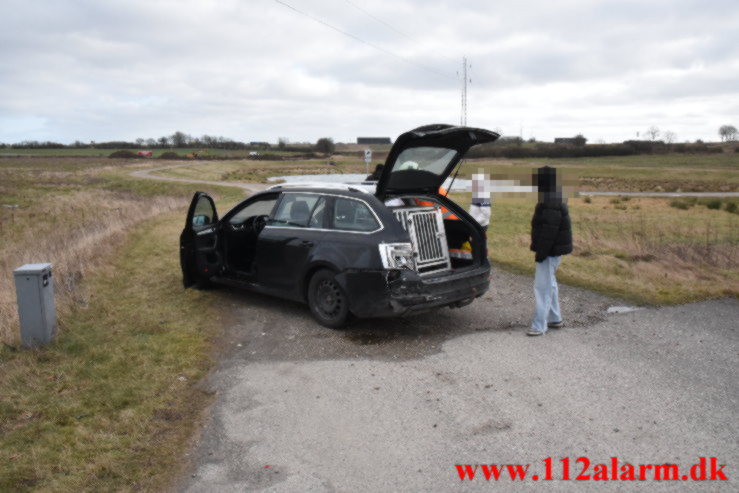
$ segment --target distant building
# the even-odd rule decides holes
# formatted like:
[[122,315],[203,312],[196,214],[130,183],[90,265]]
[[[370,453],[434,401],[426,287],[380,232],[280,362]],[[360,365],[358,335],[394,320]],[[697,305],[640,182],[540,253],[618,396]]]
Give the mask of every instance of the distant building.
[[251,141],[249,144],[249,145],[254,146],[267,146],[271,145],[267,142]]
[[391,137],[357,137],[357,144],[363,144],[367,145],[376,144],[391,144],[392,142]]
[[580,147],[585,146],[587,139],[583,135],[579,134],[574,137],[570,138],[555,138],[554,141],[555,144],[559,144],[572,145]]
[[571,138],[555,138],[554,141],[555,144],[571,144],[573,145],[577,144],[578,140],[575,136]]

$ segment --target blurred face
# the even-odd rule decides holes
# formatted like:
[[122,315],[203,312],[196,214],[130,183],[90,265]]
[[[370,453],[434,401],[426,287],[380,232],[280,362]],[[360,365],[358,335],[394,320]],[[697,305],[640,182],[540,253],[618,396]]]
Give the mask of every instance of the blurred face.
[[489,198],[491,191],[491,183],[489,175],[481,173],[479,174],[472,174],[472,193],[474,198],[480,198],[482,199]]
[[557,185],[557,171],[553,168],[546,167],[536,170],[536,173],[532,174],[532,181],[538,192],[538,199],[541,203],[548,195],[550,197],[559,191],[559,187]]

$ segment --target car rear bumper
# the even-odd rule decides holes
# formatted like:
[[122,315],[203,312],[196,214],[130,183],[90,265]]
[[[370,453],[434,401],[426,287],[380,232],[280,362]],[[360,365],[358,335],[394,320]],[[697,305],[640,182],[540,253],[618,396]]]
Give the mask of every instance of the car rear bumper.
[[350,308],[353,314],[359,317],[372,317],[393,316],[445,306],[463,306],[486,292],[490,283],[490,265],[483,266],[424,277],[409,271],[388,271],[384,270],[374,271],[348,271],[337,276],[337,280],[342,284],[349,298]]

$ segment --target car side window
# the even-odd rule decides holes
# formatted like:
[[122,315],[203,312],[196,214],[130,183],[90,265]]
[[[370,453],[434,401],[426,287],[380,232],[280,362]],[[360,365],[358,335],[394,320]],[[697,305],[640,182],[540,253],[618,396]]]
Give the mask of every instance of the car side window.
[[338,230],[355,231],[373,231],[379,228],[379,224],[367,205],[361,201],[341,198],[337,198],[335,202],[333,228]]
[[229,219],[229,223],[233,225],[241,224],[249,218],[254,216],[269,215],[274,207],[276,201],[276,197],[271,197],[253,202],[242,209],[235,214]]
[[274,225],[282,225],[296,227],[307,227],[311,218],[312,212],[321,198],[321,196],[314,194],[286,193],[280,203],[271,224]]

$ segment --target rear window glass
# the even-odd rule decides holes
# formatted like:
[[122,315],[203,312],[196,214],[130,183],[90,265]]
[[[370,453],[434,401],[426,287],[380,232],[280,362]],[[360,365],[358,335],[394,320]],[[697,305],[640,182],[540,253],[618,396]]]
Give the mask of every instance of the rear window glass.
[[367,205],[362,202],[355,200],[340,198],[336,198],[335,202],[333,224],[333,228],[338,230],[355,231],[373,231],[379,228],[379,223]]
[[392,169],[393,173],[410,170],[417,170],[429,172],[435,175],[441,175],[452,160],[456,157],[457,151],[452,149],[436,147],[415,147],[406,149],[400,153]]

